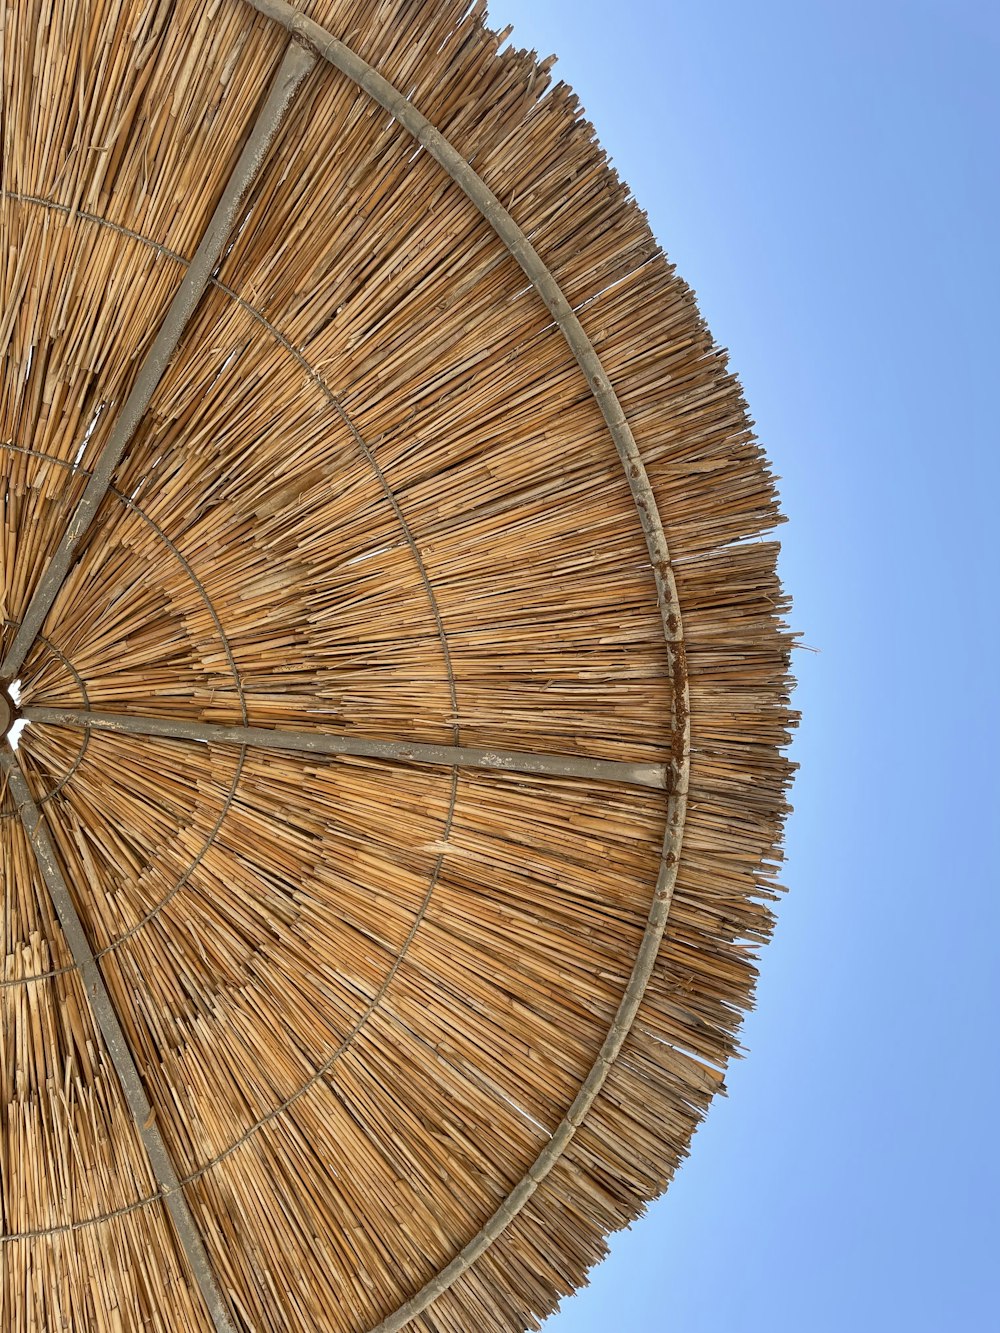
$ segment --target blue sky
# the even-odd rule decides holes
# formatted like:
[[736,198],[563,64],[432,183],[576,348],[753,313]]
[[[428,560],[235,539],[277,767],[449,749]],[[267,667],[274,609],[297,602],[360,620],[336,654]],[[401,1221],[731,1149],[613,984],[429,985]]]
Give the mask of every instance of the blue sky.
[[731,357],[781,483],[785,512],[783,575],[796,601],[794,624],[812,650],[795,654],[801,724],[784,902],[744,1040],[750,1054],[730,1071],[730,1096],[716,1104],[674,1186],[546,1328],[546,1333],[671,1330],[681,1333],[960,1333],[992,1327],[1000,1303],[996,942],[998,938],[996,607],[997,374],[1000,18],[995,7],[953,0],[777,0],[598,4],[590,0],[492,0],[492,23],[514,22],[517,43],[561,55],[557,72],[577,88],[602,138]]

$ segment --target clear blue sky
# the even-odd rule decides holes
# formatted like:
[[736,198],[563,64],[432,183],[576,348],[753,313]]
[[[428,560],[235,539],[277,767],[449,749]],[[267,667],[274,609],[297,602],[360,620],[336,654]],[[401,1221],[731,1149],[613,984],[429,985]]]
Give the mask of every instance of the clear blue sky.
[[657,6],[633,0],[492,0],[492,23],[514,22],[517,43],[561,55],[557,72],[574,85],[665,248],[694,287],[717,340],[728,347],[781,483],[786,513],[783,570],[807,652],[796,653],[801,727],[784,902],[744,1040],[751,1054],[731,1070],[729,1098],[716,1104],[671,1192],[615,1248],[589,1287],[548,1323],[545,1333],[875,1333],[981,1333],[1000,1326],[1000,1225],[997,944],[999,934],[996,554],[998,462],[1000,20],[996,6],[964,0],[666,0]]

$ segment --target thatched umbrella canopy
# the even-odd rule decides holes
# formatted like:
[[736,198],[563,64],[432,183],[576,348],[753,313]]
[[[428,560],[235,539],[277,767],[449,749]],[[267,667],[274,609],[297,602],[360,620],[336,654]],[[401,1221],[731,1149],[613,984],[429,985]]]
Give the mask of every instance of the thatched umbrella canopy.
[[726,362],[563,84],[484,25],[484,6],[460,0],[315,0],[306,19],[282,0],[20,0],[5,12],[2,40],[2,581],[3,959],[0,1076],[3,1330],[507,1331],[535,1327],[669,1180],[721,1079],[753,987],[753,950],[766,937],[787,770],[787,643],[770,529],[778,519],[772,484]]

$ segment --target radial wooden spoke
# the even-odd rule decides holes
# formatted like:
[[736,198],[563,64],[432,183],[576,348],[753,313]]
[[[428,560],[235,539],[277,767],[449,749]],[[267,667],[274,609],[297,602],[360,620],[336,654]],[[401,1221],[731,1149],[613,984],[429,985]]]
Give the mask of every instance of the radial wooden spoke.
[[110,487],[116,471],[177,348],[184,331],[217,267],[241,206],[260,169],[297,88],[316,62],[316,55],[294,40],[288,49],[216,209],[114,425],[66,531],[35,590],[21,624],[0,667],[0,679],[9,680],[18,673],[68,573],[78,547]]
[[81,977],[94,1015],[173,1223],[179,1240],[218,1333],[235,1333],[235,1328],[199,1230],[180,1185],[179,1176],[157,1124],[139,1072],[109,992],[64,877],[44,818],[35,802],[18,761],[7,745],[0,747],[0,765],[62,927],[63,933]]
[[452,766],[594,780],[663,789],[669,784],[666,765],[603,760],[584,756],[536,753],[502,749],[428,744],[332,734],[245,726],[230,726],[177,719],[36,706],[23,709],[22,716],[30,722],[118,733],[330,755],[352,756],[430,765]]

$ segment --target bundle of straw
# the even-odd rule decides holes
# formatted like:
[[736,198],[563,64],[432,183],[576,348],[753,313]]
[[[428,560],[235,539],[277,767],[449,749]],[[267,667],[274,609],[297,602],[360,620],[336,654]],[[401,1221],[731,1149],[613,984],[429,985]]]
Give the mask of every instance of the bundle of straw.
[[770,920],[788,769],[788,641],[775,565],[776,496],[735,379],[567,87],[485,25],[485,6],[460,0],[315,0],[300,13],[279,0],[21,0],[3,16],[1,266],[2,657],[9,709],[28,724],[2,761],[3,973],[0,983],[0,1327],[8,1330],[508,1333],[536,1327],[670,1180],[732,1057]]

